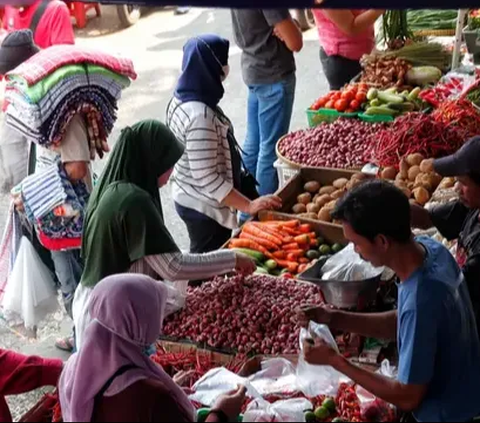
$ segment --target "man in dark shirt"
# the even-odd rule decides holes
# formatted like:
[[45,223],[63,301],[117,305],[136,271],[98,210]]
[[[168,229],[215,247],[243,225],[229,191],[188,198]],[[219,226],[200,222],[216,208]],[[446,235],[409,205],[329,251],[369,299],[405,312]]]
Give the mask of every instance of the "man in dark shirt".
[[249,10],[232,10],[233,28],[236,42],[242,51],[242,62],[243,78],[249,89],[247,137],[244,146],[244,161],[247,169],[258,179],[260,196],[272,194],[278,189],[278,175],[273,165],[276,159],[275,147],[278,140],[288,132],[292,114],[296,85],[294,52],[300,51],[304,45],[301,32],[287,9],[251,9]]
[[461,267],[465,276],[476,315],[477,325],[480,333],[480,137],[476,136],[466,143],[463,148],[453,155],[442,159],[434,160],[430,162],[432,169],[444,177],[457,177],[457,186],[460,196],[460,200],[447,204],[439,206],[430,211],[418,206],[412,206],[412,222],[414,227],[425,229],[435,226],[447,240],[458,239],[457,261]]

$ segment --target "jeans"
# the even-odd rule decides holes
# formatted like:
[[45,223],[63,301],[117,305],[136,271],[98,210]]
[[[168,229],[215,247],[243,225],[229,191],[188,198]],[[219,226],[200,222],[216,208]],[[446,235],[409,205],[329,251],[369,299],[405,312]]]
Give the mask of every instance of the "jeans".
[[68,315],[73,319],[72,307],[75,291],[80,282],[83,270],[82,261],[80,255],[80,250],[70,250],[66,251],[51,251],[51,256],[54,263],[55,271],[57,278],[59,282],[63,297],[64,305]]
[[243,148],[245,165],[260,184],[258,192],[262,196],[275,193],[279,186],[278,175],[274,165],[276,158],[276,144],[281,137],[288,133],[293,110],[296,82],[296,77],[293,75],[276,84],[267,84],[249,85],[248,112],[248,121],[247,136]]
[[320,50],[320,58],[324,72],[329,84],[331,90],[339,90],[361,73],[362,69],[359,61],[348,59],[344,57],[336,55],[328,56],[322,47]]

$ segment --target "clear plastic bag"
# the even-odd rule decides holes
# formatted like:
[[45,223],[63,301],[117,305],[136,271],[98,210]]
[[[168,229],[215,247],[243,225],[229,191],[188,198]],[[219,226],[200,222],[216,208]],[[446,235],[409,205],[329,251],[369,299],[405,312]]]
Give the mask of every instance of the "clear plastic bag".
[[227,394],[238,389],[239,384],[247,388],[247,396],[252,398],[261,399],[261,395],[253,387],[247,380],[224,368],[216,368],[208,372],[191,388],[195,392],[189,396],[190,400],[197,402],[207,407],[212,407],[219,396]]
[[34,329],[47,315],[56,311],[59,306],[56,296],[55,285],[52,275],[49,270],[43,263],[29,240],[23,236],[17,258],[8,282],[2,304],[5,317],[11,324],[16,325],[23,322],[27,329]]
[[0,122],[0,193],[4,194],[8,194],[13,187],[17,185],[27,176],[28,166],[29,145],[27,140],[17,132],[6,125],[2,119]]
[[[366,421],[372,421],[393,422],[397,420],[397,412],[395,406],[392,405],[378,398],[357,384],[356,393],[359,400],[362,417]],[[396,378],[397,370],[395,367],[391,366],[389,360],[383,360],[381,367],[377,373],[392,379]]]
[[327,326],[310,322],[308,330],[302,329],[300,336],[300,343],[301,355],[300,353],[297,369],[297,382],[300,389],[307,397],[315,397],[321,395],[336,396],[340,383],[344,381],[344,376],[329,366],[324,366],[310,365],[305,361],[303,353],[303,343],[305,339],[319,338],[329,344],[338,352],[338,347],[332,334]]
[[165,318],[181,310],[185,307],[186,301],[186,287],[188,287],[188,282],[184,283],[182,282],[172,283],[168,282],[164,282],[168,290],[168,294],[166,307],[165,312]]
[[322,280],[349,281],[361,281],[377,277],[385,271],[385,267],[377,268],[364,260],[355,252],[353,244],[349,244],[345,249],[331,257],[325,264],[322,269]]
[[262,363],[262,370],[249,378],[249,381],[254,388],[263,396],[273,394],[286,394],[298,392],[296,369],[292,362],[282,358],[274,358],[263,362]]
[[261,399],[252,401],[248,406],[243,418],[243,422],[305,422],[305,411],[313,409],[313,405],[307,399],[293,399],[282,401],[278,401],[273,404],[271,404]]

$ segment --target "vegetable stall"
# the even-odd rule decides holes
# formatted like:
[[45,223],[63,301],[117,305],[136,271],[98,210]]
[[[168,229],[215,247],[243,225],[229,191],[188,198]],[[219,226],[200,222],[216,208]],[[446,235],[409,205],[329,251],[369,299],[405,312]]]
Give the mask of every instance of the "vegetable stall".
[[[191,398],[198,410],[198,422],[204,419],[210,405],[200,394],[210,387],[209,381],[220,374],[224,390],[240,381],[251,384],[259,394],[249,396],[239,420],[251,421],[252,412],[260,414],[265,421],[305,421],[309,422],[352,421],[394,421],[399,419],[392,407],[349,383],[336,378],[333,390],[318,392],[314,395],[291,382],[300,380],[299,347],[305,333],[297,323],[295,310],[302,305],[327,303],[331,306],[368,312],[388,311],[395,308],[396,293],[395,276],[385,272],[375,273],[347,246],[341,226],[332,219],[331,213],[339,200],[350,190],[370,178],[383,178],[400,188],[415,203],[428,208],[430,202],[450,201],[455,180],[443,179],[428,166],[428,159],[443,157],[457,151],[467,139],[480,133],[480,74],[451,67],[452,53],[441,44],[424,38],[428,34],[452,35],[456,23],[462,22],[456,11],[442,11],[388,11],[385,18],[381,36],[387,48],[362,58],[363,73],[342,89],[319,95],[307,110],[308,128],[290,133],[278,141],[277,148],[279,175],[282,186],[277,194],[283,199],[283,209],[277,212],[264,212],[238,230],[224,247],[249,255],[257,263],[257,272],[253,276],[231,275],[215,278],[198,287],[188,287],[183,308],[166,319],[163,336],[152,359],[172,375],[181,370],[196,371],[187,385],[195,392]],[[395,363],[395,349],[391,344],[346,333],[331,334],[341,352],[361,365],[378,367],[386,357]],[[334,265],[349,266],[353,263],[363,271],[361,279],[340,280],[325,269]],[[62,421],[58,401],[54,396],[44,399],[48,416],[44,421]],[[38,414],[25,417],[23,421],[38,421]]]

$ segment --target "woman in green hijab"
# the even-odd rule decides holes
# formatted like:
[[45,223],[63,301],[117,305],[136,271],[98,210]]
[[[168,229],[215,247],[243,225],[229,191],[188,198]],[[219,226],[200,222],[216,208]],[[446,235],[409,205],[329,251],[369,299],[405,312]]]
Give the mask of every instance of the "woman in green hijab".
[[121,273],[140,273],[170,282],[206,279],[235,269],[245,273],[253,273],[256,264],[248,257],[229,251],[220,251],[204,255],[182,254],[165,225],[163,215],[159,189],[168,182],[174,166],[184,152],[183,146],[166,126],[156,120],[147,120],[125,129],[115,146],[100,180],[93,192],[88,207],[83,239],[82,254],[85,261],[85,268],[80,285],[75,294],[73,312],[76,331],[77,350],[81,347],[84,332],[90,321],[87,311],[90,295],[95,285],[105,277]]

